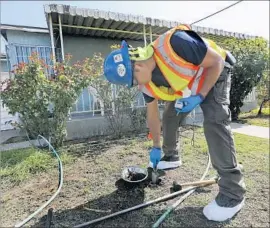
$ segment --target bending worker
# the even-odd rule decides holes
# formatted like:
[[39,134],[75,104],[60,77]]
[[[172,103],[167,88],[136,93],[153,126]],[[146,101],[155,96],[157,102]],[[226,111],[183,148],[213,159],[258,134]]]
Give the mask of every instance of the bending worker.
[[[217,221],[224,221],[233,217],[244,205],[245,186],[242,173],[237,161],[233,135],[229,124],[231,119],[229,107],[231,68],[235,62],[234,57],[227,51],[218,46],[215,42],[201,37],[187,26],[183,25],[176,27],[161,35],[152,43],[145,47],[131,48],[124,40],[120,49],[112,51],[104,61],[104,74],[108,81],[114,84],[125,85],[129,88],[137,86],[142,92],[147,105],[147,123],[153,138],[153,147],[150,153],[150,166],[160,169],[178,168],[181,164],[178,148],[178,130],[179,126],[186,116],[199,105],[204,113],[204,132],[208,146],[212,164],[219,174],[219,192],[214,200],[204,207],[203,212],[207,219]],[[160,140],[161,126],[159,117],[158,100],[166,101],[162,120],[163,138],[163,144],[161,148]],[[160,158],[163,150],[164,156]]]

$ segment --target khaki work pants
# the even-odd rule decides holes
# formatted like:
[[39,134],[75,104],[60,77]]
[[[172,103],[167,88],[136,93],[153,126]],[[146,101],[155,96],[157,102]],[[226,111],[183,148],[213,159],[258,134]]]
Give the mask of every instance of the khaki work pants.
[[[229,101],[231,82],[231,76],[230,69],[224,67],[224,69],[215,85],[211,90],[201,105],[204,117],[204,124],[203,122],[204,131],[213,168],[216,169],[220,177],[218,184],[221,193],[231,198],[239,200],[243,198],[245,192],[245,188],[243,176],[236,159],[236,153],[233,135],[230,126],[231,116],[229,108],[230,99]],[[180,114],[177,116],[174,107],[174,102],[166,102],[165,109],[163,113],[162,123],[163,133],[163,153],[168,156],[176,154],[178,155],[179,151],[179,134],[178,130],[185,117],[190,113]]]

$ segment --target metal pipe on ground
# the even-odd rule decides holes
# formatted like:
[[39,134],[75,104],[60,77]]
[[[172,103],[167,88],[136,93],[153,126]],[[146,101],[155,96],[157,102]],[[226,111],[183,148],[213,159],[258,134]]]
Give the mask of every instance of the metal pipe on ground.
[[74,226],[74,228],[78,228],[83,227],[100,222],[113,217],[120,215],[142,208],[146,207],[153,204],[167,200],[172,198],[181,194],[192,190],[193,189],[197,188],[197,186],[193,186],[174,193],[163,196],[151,201],[146,202],[124,210],[108,215],[91,221]]

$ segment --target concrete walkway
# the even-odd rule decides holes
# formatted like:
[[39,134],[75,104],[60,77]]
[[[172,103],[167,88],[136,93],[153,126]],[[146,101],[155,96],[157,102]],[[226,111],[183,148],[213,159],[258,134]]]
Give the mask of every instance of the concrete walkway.
[[31,140],[31,143],[28,141],[14,143],[6,144],[0,144],[0,152],[5,151],[16,149],[22,149],[31,147],[32,145],[33,144],[37,146],[39,146],[39,142],[36,140]]
[[250,125],[245,124],[231,123],[231,127],[233,132],[247,135],[252,136],[269,139],[269,128],[267,127],[262,127],[258,126]]

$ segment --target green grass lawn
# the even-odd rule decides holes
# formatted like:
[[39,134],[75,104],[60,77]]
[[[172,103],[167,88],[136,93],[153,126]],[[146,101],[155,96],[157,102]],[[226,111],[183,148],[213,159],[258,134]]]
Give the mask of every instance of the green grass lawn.
[[[24,149],[19,149],[3,152],[0,153],[0,160],[1,164],[0,173],[0,178],[8,177],[10,181],[15,182],[20,182],[29,178],[30,177],[43,172],[46,172],[58,165],[57,161],[50,151],[46,150],[42,150],[34,148],[28,148]],[[63,164],[67,164],[73,161],[75,158],[71,155],[66,153],[66,151],[62,151],[60,154],[61,159]]]
[[262,114],[261,116],[257,116],[258,109],[253,110],[250,112],[246,113],[242,113],[239,115],[239,119],[237,122],[245,124],[260,126],[265,127],[269,127],[270,110],[269,108],[265,108],[263,109],[262,110]]
[[[0,174],[0,178],[7,178],[11,180],[11,181],[20,182],[27,179],[32,176],[36,175],[43,172],[47,172],[51,169],[57,167],[57,161],[50,151],[46,150],[42,150],[34,148],[28,148],[24,149],[18,149],[5,152],[0,152],[0,159],[1,163]],[[266,142],[269,140],[244,135],[235,133],[235,138],[237,151],[241,156],[242,154],[249,155],[255,153],[259,147],[262,153],[268,153],[269,149],[269,144]],[[195,132],[201,136],[197,136],[195,147],[198,150],[206,152],[207,150],[207,145],[204,138],[202,134],[202,128],[198,128]],[[64,149],[60,149],[59,154],[61,158],[64,165],[67,166],[76,160],[75,155],[69,153]],[[189,138],[184,138],[182,142],[185,147],[185,154],[194,153]],[[130,144],[124,151],[120,152],[126,154],[129,149],[137,143],[135,138],[134,140],[130,141]],[[152,143],[151,141],[146,141],[141,145],[146,149],[151,147]],[[259,159],[257,163],[260,163]],[[264,167],[265,169],[268,167]]]

